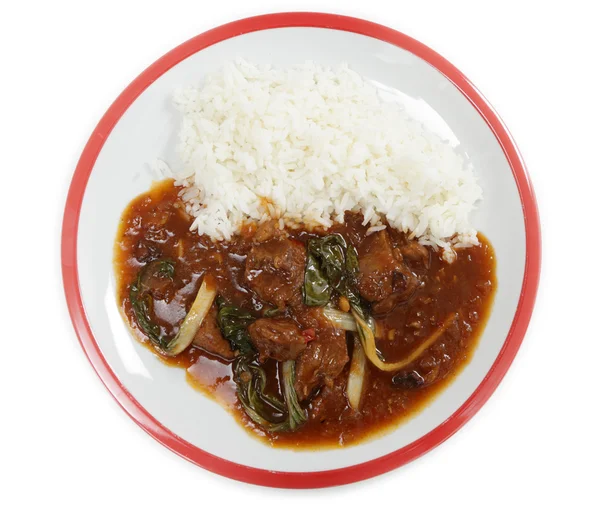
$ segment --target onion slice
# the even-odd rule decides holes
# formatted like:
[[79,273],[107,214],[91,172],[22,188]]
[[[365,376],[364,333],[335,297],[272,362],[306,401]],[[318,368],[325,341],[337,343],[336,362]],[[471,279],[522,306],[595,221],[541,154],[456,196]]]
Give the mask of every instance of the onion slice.
[[418,347],[410,354],[402,360],[392,363],[385,363],[380,357],[376,347],[374,333],[365,320],[353,309],[352,314],[356,322],[358,329],[358,334],[366,355],[372,364],[379,369],[387,372],[398,371],[413,362],[423,354],[430,346],[434,344],[447,329],[457,317],[456,313],[449,314],[442,325]]
[[355,334],[353,337],[353,352],[346,389],[347,396],[349,404],[354,410],[359,411],[363,389],[366,369],[366,359],[364,350],[360,341]]
[[206,275],[204,278],[197,295],[191,307],[181,325],[178,334],[169,342],[163,352],[169,356],[175,356],[179,354],[189,347],[208,312],[212,305],[217,293],[216,283],[214,279],[211,275]]

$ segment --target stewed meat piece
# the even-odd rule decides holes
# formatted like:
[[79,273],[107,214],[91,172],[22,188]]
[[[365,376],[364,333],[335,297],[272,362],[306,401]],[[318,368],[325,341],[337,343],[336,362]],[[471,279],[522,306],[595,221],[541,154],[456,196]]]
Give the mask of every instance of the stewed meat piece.
[[393,292],[394,276],[395,272],[402,272],[406,271],[402,263],[394,253],[391,241],[389,235],[385,229],[366,237],[359,247],[359,274],[358,285],[359,291],[362,297],[367,300],[373,302],[381,300],[388,296]]
[[400,281],[396,281],[394,288],[398,290],[392,293],[385,298],[372,304],[372,313],[375,315],[382,315],[390,313],[397,305],[407,302],[414,294],[421,282],[411,273],[410,273]]
[[301,301],[301,287],[303,283],[306,254],[306,249],[303,243],[288,239],[273,238],[267,241],[253,246],[247,257],[245,271],[245,279],[251,289],[258,294],[261,299],[282,308],[289,304]]
[[138,243],[135,250],[135,257],[139,263],[146,263],[155,259],[160,255],[160,251],[157,246],[153,243],[142,238]]
[[323,424],[329,421],[337,421],[348,405],[345,394],[346,384],[347,378],[340,375],[333,380],[332,386],[324,386],[321,390],[312,400],[308,413],[311,420],[319,421],[319,423]]
[[[389,234],[384,230],[368,236],[359,247],[359,271],[358,288],[362,297],[368,301],[373,302],[373,314],[384,314],[390,312],[399,304],[411,298],[420,283],[418,279],[404,261],[402,249],[393,248]],[[411,257],[423,256],[423,252],[411,245],[405,245]],[[428,256],[428,250],[422,247]]]
[[294,317],[301,326],[302,329],[317,330],[324,328],[331,328],[331,321],[323,312],[323,308],[319,307],[306,306],[304,303],[300,302],[301,303],[294,304],[291,310]]
[[278,220],[269,220],[259,225],[253,237],[254,243],[262,243],[269,240],[274,239],[280,239],[289,237],[286,231],[281,229]]
[[296,358],[300,352],[306,348],[307,341],[294,321],[290,319],[281,318],[259,319],[250,325],[248,329],[252,342],[259,353],[261,361],[271,358],[279,361],[292,360]]
[[415,262],[419,262],[429,269],[430,261],[430,254],[428,249],[415,240],[408,240],[400,246],[400,251],[403,257],[409,261]]
[[341,372],[349,359],[348,355],[345,332],[341,330],[328,328],[319,331],[315,340],[309,343],[306,349],[302,351],[296,360],[296,376],[295,389],[300,400],[304,400],[311,394],[313,390],[325,384],[331,386],[332,382]]
[[207,315],[204,319],[193,340],[193,345],[200,348],[209,353],[227,360],[233,359],[236,355],[232,350],[229,342],[223,337],[220,329],[217,323],[217,308],[214,303]]
[[367,237],[359,247],[359,272],[358,287],[361,295],[368,301],[377,301],[385,298],[393,292],[393,277],[398,265],[397,261],[393,254],[392,248],[389,236],[386,231],[380,231]]

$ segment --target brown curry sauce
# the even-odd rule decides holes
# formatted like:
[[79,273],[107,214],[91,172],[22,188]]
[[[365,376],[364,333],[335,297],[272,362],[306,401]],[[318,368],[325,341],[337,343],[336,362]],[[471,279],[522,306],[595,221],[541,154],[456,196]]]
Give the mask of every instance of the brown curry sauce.
[[[267,433],[248,418],[237,401],[230,363],[193,346],[174,358],[156,354],[166,364],[184,368],[188,382],[229,409],[245,427],[274,446],[297,448],[333,447],[347,445],[384,432],[423,408],[458,374],[471,357],[489,314],[496,286],[494,252],[486,238],[479,233],[480,246],[457,250],[456,260],[451,264],[445,263],[440,253],[430,249],[429,269],[417,264],[411,268],[423,283],[408,303],[377,319],[384,335],[378,335],[377,346],[387,361],[398,360],[412,351],[451,313],[458,313],[458,319],[409,369],[436,375],[434,383],[417,388],[404,388],[392,383],[394,373],[380,371],[368,363],[366,381],[359,413],[348,405],[344,392],[349,363],[331,386],[324,386],[305,406],[309,419],[297,432]],[[178,197],[178,189],[171,181],[163,181],[133,200],[123,214],[115,245],[115,267],[118,303],[137,338],[152,350],[152,345],[137,326],[129,298],[129,288],[147,259],[166,256],[176,262],[175,286],[179,291],[169,300],[154,302],[155,318],[165,336],[174,335],[192,302],[204,275],[210,272],[216,279],[219,294],[232,304],[259,312],[273,306],[262,301],[244,285],[245,258],[251,246],[252,225],[228,242],[216,243],[190,229],[191,221]],[[338,232],[357,247],[365,237],[366,231],[359,215],[347,214],[344,224],[334,226],[327,233]],[[273,392],[277,392],[277,362],[269,360],[264,364]],[[290,232],[290,238],[305,242],[316,234],[299,230]],[[405,235],[389,228],[392,238]]]

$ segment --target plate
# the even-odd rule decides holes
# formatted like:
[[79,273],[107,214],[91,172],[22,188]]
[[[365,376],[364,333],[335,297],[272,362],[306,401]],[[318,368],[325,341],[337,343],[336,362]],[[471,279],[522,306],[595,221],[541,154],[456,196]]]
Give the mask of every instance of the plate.
[[[521,343],[533,309],[540,271],[540,228],[535,197],[521,157],[505,126],[484,98],[461,72],[437,53],[402,33],[364,20],[328,14],[304,13],[282,13],[243,19],[206,32],[184,43],[155,62],[128,86],[107,111],[92,134],[77,165],[66,203],[62,235],[62,262],[65,293],[74,326],[85,353],[104,384],[131,418],[162,444],[183,457],[213,472],[249,483],[288,488],[322,487],[353,482],[378,475],[404,464],[429,451],[457,431],[486,402],[507,371]],[[152,353],[132,338],[117,308],[112,262],[113,246],[120,215],[130,200],[148,189],[155,176],[150,167],[157,157],[169,162],[175,162],[175,136],[179,119],[171,100],[175,87],[200,82],[206,74],[239,56],[254,62],[284,67],[310,60],[333,66],[343,62],[378,86],[389,99],[402,102],[410,114],[443,138],[473,164],[485,196],[472,218],[473,225],[488,237],[496,251],[498,288],[490,318],[470,364],[428,407],[390,433],[344,449],[301,451],[274,449],[252,438],[221,406],[198,393],[186,383],[183,371],[163,365]]]

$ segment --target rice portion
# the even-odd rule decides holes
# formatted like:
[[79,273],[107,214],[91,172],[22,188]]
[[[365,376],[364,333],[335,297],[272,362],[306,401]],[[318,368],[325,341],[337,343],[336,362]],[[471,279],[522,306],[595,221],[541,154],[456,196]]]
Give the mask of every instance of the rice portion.
[[258,66],[239,59],[207,77],[201,87],[189,87],[176,91],[174,101],[183,118],[179,134],[178,153],[183,164],[173,172],[177,183],[186,187],[181,194],[189,212],[195,219],[192,228],[217,240],[229,239],[247,222],[261,222],[273,217],[279,218],[288,226],[330,227],[334,222],[343,222],[345,211],[361,212],[372,233],[381,228],[383,216],[394,227],[417,237],[421,243],[441,247],[449,261],[454,253],[453,247],[465,247],[478,243],[476,232],[469,223],[469,215],[482,194],[471,167],[449,145],[406,114],[401,105],[382,101],[375,87],[345,65],[334,70],[311,62],[287,69]]

